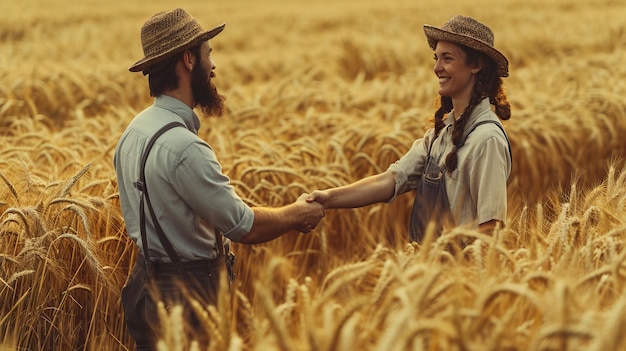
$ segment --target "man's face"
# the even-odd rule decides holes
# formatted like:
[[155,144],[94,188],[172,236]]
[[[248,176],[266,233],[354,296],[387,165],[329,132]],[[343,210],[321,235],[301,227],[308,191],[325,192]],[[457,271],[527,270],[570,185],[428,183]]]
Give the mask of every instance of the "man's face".
[[200,107],[204,115],[208,117],[218,117],[223,115],[225,97],[218,94],[217,89],[211,81],[215,76],[214,69],[216,68],[210,56],[212,50],[207,40],[201,46],[200,55],[192,71],[191,83],[192,93],[197,105]]

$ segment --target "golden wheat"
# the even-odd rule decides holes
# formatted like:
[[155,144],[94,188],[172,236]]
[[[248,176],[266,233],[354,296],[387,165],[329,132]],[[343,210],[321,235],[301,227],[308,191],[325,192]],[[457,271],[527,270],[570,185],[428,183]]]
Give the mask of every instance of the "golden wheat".
[[[457,227],[438,239],[429,235],[421,245],[406,243],[411,196],[361,209],[328,212],[323,222],[310,235],[291,235],[257,247],[237,246],[237,279],[230,293],[223,287],[218,308],[194,304],[213,343],[204,346],[179,330],[184,324],[180,310],[162,311],[163,339],[158,347],[170,350],[545,350],[624,350],[624,319],[626,179],[623,156],[626,152],[626,88],[624,60],[626,6],[620,2],[596,0],[435,2],[396,1],[326,2],[202,2],[186,0],[181,4],[206,26],[226,20],[227,28],[214,42],[218,89],[227,96],[228,111],[223,119],[204,119],[200,135],[212,145],[238,193],[251,205],[282,205],[293,201],[303,192],[342,185],[383,170],[404,153],[429,125],[437,93],[429,49],[422,32],[422,23],[439,24],[458,12],[475,16],[493,27],[497,44],[511,61],[511,76],[505,80],[513,112],[506,126],[512,146],[514,163],[509,186],[509,223],[492,237]],[[0,350],[113,350],[133,348],[122,317],[119,293],[137,255],[134,244],[125,234],[111,157],[118,138],[131,117],[150,103],[145,76],[129,74],[126,67],[140,57],[139,26],[151,14],[173,5],[163,0],[138,5],[131,2],[23,1],[6,3],[0,17],[0,131],[3,138],[0,153]],[[457,244],[460,238],[475,240],[462,250]]]

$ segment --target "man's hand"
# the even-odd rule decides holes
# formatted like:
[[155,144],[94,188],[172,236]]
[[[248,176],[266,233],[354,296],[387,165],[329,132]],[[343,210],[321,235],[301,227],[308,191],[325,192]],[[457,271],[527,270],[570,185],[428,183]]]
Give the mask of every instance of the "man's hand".
[[277,238],[289,232],[298,231],[304,233],[308,233],[315,228],[324,216],[324,207],[320,204],[316,202],[307,202],[307,198],[308,194],[302,194],[294,203],[276,208],[268,207],[253,207],[254,215],[254,220],[251,230],[238,241],[244,244],[257,244],[269,241]]
[[312,201],[308,201],[309,194],[303,194],[297,199],[296,204],[298,204],[303,217],[303,221],[298,224],[294,229],[302,233],[308,233],[316,227],[321,220],[325,215],[324,211],[324,207],[320,203]]

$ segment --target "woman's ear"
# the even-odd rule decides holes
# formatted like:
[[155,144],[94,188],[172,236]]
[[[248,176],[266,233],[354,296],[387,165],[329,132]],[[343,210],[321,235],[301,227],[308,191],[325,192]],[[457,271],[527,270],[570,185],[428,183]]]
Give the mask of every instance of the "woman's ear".
[[474,66],[472,70],[472,74],[476,74],[482,70],[484,66],[484,58],[480,58],[478,61],[478,63]]

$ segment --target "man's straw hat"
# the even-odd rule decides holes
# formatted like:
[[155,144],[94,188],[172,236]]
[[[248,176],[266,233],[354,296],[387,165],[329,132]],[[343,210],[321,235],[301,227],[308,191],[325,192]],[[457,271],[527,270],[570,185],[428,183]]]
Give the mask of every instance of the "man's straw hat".
[[224,23],[208,31],[204,31],[194,18],[182,8],[177,8],[170,11],[161,12],[153,16],[145,22],[141,29],[141,40],[144,54],[144,58],[138,61],[128,69],[132,72],[144,71],[151,66],[212,38],[219,34],[225,27]]
[[466,46],[484,54],[491,58],[497,65],[498,74],[502,77],[508,77],[508,61],[504,55],[494,47],[494,35],[491,29],[485,25],[470,17],[460,15],[456,15],[450,19],[440,28],[430,25],[424,25],[424,31],[430,47],[434,50],[438,41],[447,41]]

